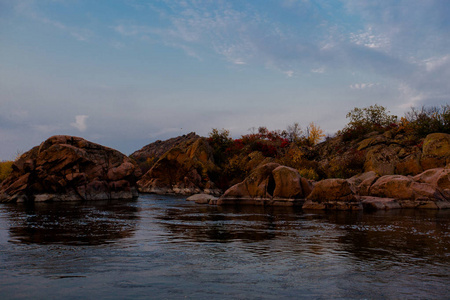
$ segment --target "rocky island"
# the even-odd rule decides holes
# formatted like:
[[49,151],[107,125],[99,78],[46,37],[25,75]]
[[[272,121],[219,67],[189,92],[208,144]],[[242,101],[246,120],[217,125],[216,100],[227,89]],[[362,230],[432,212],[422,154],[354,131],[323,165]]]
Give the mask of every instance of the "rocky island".
[[136,182],[141,175],[141,171],[133,160],[116,150],[99,145],[78,137],[68,136],[53,136],[19,157],[13,164],[11,175],[0,184],[0,202],[57,201],[128,199],[138,197]]
[[375,105],[364,109],[355,109],[349,113],[350,123],[333,137],[328,137],[322,142],[323,134],[319,127],[311,122],[305,135],[297,123],[285,130],[270,131],[263,127],[238,139],[231,138],[228,131],[213,129],[207,138],[191,133],[164,141],[156,141],[135,152],[128,157],[115,150],[76,137],[64,136],[54,136],[24,154],[14,163],[10,176],[0,184],[0,202],[89,200],[110,199],[129,199],[137,196],[137,192],[163,194],[198,195],[190,199],[196,202],[217,205],[258,205],[299,206],[304,209],[335,210],[367,210],[409,208],[443,209],[450,208],[450,129],[448,123],[450,116],[449,107],[443,107],[439,114],[427,114],[426,110],[398,121],[396,117],[389,115],[383,107]]

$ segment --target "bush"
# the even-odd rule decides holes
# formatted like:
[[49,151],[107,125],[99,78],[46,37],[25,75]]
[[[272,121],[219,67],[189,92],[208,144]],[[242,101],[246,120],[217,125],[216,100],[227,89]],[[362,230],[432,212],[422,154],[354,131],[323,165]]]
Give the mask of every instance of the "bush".
[[342,131],[343,139],[349,141],[347,140],[352,140],[362,136],[370,132],[375,131],[383,132],[391,129],[397,125],[397,116],[393,115],[389,115],[389,111],[387,111],[385,107],[376,104],[365,108],[354,108],[352,111],[348,112],[346,116],[350,121]]
[[12,170],[13,161],[3,161],[1,162],[0,163],[0,182],[6,179],[10,174]]
[[405,130],[410,132],[420,137],[424,137],[429,134],[437,132],[446,133],[450,133],[450,107],[448,104],[440,107],[423,107],[419,109],[412,107],[410,111],[405,114],[405,118],[403,119],[405,124]]
[[306,169],[301,169],[299,170],[299,174],[303,177],[311,180],[315,180],[315,181],[319,179],[320,178],[316,171],[312,168],[304,168]]
[[213,128],[211,132],[209,133],[208,142],[213,149],[213,154],[215,162],[220,165],[226,162],[228,158],[228,153],[230,149],[234,143],[229,131],[225,129],[220,130]]

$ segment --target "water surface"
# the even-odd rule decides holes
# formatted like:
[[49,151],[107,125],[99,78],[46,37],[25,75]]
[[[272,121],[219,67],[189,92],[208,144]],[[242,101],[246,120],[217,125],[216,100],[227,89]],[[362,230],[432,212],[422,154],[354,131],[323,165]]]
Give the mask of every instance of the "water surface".
[[0,299],[74,299],[97,298],[102,299],[147,298],[170,299],[267,299],[298,298],[325,299],[335,298],[356,299],[448,299],[450,292],[450,210],[436,211],[400,210],[372,213],[350,212],[306,212],[292,208],[234,207],[219,207],[189,203],[184,198],[145,195],[134,201],[125,201],[19,204],[0,206]]

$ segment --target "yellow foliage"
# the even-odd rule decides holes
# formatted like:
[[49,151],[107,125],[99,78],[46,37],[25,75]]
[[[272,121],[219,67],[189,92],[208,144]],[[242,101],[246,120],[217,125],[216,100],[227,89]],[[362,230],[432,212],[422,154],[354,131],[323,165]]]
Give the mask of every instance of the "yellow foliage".
[[307,168],[305,169],[301,169],[299,170],[299,174],[303,177],[312,180],[318,180],[319,178],[319,176],[315,170],[311,168]]
[[311,145],[315,145],[319,143],[325,136],[325,135],[322,129],[317,125],[313,122],[311,122],[308,127],[308,135],[307,139],[309,144]]
[[302,152],[299,148],[297,148],[293,151],[292,152],[292,162],[297,165],[300,164],[301,164],[302,160],[303,153]]
[[6,179],[8,177],[12,170],[13,161],[4,161],[0,162],[0,181],[2,181]]

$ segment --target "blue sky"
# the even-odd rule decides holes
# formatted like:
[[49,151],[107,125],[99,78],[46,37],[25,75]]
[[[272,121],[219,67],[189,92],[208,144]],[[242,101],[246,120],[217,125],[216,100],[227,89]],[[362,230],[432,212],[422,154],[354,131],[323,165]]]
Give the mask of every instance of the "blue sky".
[[194,131],[205,136],[214,128],[227,128],[235,138],[247,133],[250,127],[266,126],[270,129],[284,129],[296,121],[305,128],[312,120],[328,133],[333,134],[347,123],[344,115],[353,108],[381,104],[400,117],[412,106],[448,104],[450,94],[450,1],[415,0],[383,1],[347,0],[319,1],[297,0],[220,1],[66,0],[0,0],[0,159],[11,159],[19,152],[26,151],[54,134],[76,135],[119,150],[127,155],[156,139],[165,139]]

